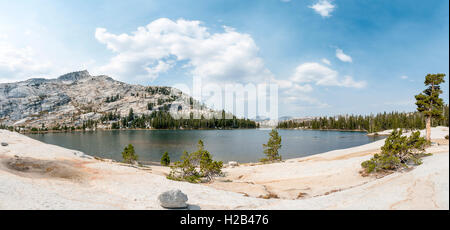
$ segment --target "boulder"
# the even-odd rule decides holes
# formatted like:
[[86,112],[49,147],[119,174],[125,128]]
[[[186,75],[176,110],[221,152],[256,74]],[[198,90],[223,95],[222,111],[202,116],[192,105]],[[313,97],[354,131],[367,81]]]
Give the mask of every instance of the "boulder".
[[239,163],[235,161],[229,161],[228,164],[230,167],[235,167],[239,166]]
[[1,146],[8,146],[8,143],[4,142],[1,142]]
[[161,206],[165,208],[175,209],[180,208],[187,208],[188,206],[186,202],[187,202],[188,198],[186,194],[177,189],[178,190],[173,190],[167,191],[159,195],[158,198]]

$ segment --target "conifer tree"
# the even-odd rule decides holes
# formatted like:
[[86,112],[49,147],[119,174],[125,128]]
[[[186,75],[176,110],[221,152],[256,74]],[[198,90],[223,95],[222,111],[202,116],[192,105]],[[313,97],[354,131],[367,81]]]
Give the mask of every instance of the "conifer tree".
[[181,157],[181,161],[175,162],[170,173],[167,178],[174,180],[182,180],[194,183],[200,182],[202,178],[206,179],[208,181],[212,180],[216,176],[222,175],[223,161],[214,161],[211,154],[206,150],[205,150],[203,141],[199,140],[197,145],[198,151],[189,154],[185,151]]
[[161,159],[161,165],[165,166],[169,166],[170,164],[170,158],[168,152],[166,151],[163,155]]
[[131,144],[130,144],[126,147],[125,148],[123,152],[122,151],[122,156],[125,163],[129,163],[130,164],[138,160],[138,155],[135,154],[134,146]]
[[264,154],[267,156],[259,161],[265,162],[270,161],[281,161],[282,157],[279,155],[278,151],[281,147],[281,138],[278,133],[276,129],[272,129],[269,140],[267,144],[263,144],[264,150]]
[[441,83],[445,82],[444,78],[446,74],[428,74],[425,79],[424,84],[429,87],[418,95],[415,96],[416,100],[417,110],[423,113],[426,118],[426,140],[431,142],[431,124],[432,118],[441,118],[443,110],[443,99],[438,96],[443,93],[440,87]]
[[134,112],[132,108],[130,108],[128,117],[128,121],[129,119],[130,121],[134,119]]

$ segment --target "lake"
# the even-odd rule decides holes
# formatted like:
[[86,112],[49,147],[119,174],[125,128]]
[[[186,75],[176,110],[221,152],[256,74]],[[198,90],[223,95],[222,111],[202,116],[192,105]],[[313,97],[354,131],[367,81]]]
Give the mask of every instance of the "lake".
[[[89,155],[112,159],[119,161],[122,159],[121,153],[128,144],[133,144],[140,161],[154,161],[158,162],[165,151],[169,152],[172,161],[178,160],[184,150],[190,152],[195,151],[198,140],[203,140],[205,147],[213,156],[215,160],[227,161],[237,161],[242,163],[255,162],[264,157],[262,145],[268,141],[271,129],[241,129],[237,130],[125,130],[59,133],[35,134],[28,134],[27,136],[43,142],[81,151]],[[324,131],[314,130],[277,130],[282,138],[282,146],[279,152],[284,159],[295,158],[312,155],[338,149],[348,148],[369,143],[385,137],[369,137],[363,132]]]

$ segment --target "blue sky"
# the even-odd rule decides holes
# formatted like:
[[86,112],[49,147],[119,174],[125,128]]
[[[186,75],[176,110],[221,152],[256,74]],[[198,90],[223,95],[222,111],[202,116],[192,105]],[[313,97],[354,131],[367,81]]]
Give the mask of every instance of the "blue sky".
[[[67,72],[86,69],[95,74],[107,74],[122,81],[147,85],[173,85],[179,83],[191,84],[193,75],[200,75],[216,82],[231,81],[242,83],[256,82],[264,78],[280,83],[279,115],[302,116],[331,115],[348,113],[365,114],[386,111],[413,111],[415,107],[413,96],[423,90],[424,76],[428,73],[444,73],[449,76],[449,1],[379,0],[375,1],[361,0],[251,0],[141,1],[8,1],[0,0],[0,82],[9,82],[35,77],[56,77]],[[448,104],[448,77],[444,86],[444,99]],[[168,35],[159,39],[154,36],[153,31],[162,31]],[[145,29],[136,37],[138,27]]]

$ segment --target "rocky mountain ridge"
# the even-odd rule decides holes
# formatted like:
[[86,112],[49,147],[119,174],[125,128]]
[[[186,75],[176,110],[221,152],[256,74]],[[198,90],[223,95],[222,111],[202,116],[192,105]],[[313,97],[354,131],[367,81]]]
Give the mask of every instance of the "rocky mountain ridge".
[[[131,108],[135,115],[150,114],[154,111],[166,110],[176,105],[178,110],[188,113],[197,112],[203,115],[208,115],[216,112],[204,106],[195,109],[191,106],[194,100],[189,96],[176,89],[169,87],[133,85],[118,81],[104,75],[96,76],[91,76],[87,70],[65,74],[55,79],[35,78],[20,82],[0,84],[0,124],[7,126],[49,128],[56,125],[61,126],[77,127],[90,120],[98,120],[105,114],[112,113],[127,116]],[[107,128],[109,124],[103,124],[103,128]]]

